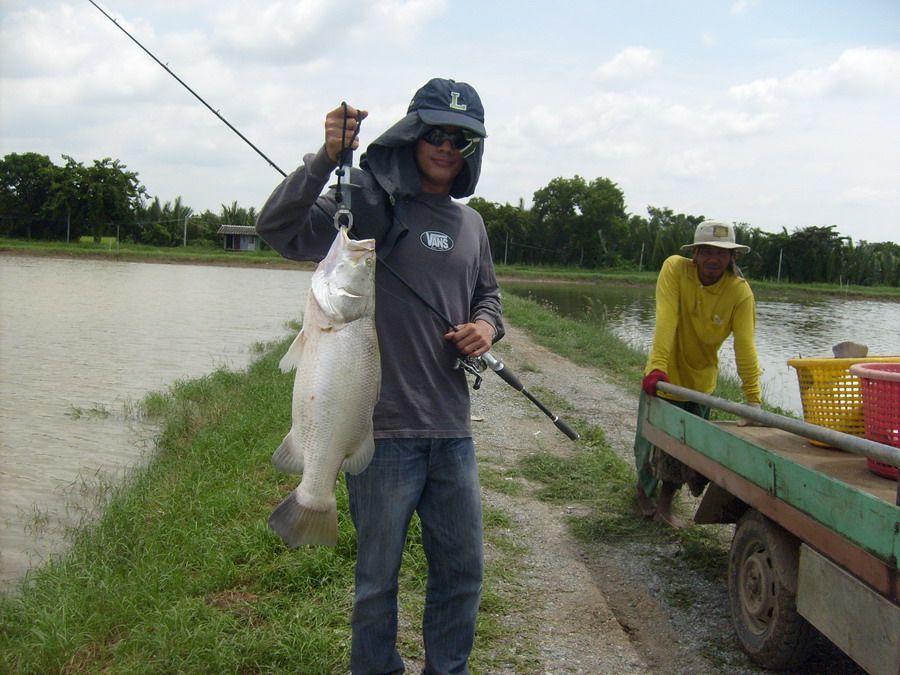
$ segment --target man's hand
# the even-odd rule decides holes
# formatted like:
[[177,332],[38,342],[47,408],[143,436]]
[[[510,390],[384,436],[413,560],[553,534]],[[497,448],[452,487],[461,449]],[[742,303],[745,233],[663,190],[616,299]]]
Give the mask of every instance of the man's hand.
[[445,334],[444,338],[452,341],[463,355],[471,357],[477,357],[489,351],[495,333],[493,327],[486,321],[480,319],[475,322],[457,325],[454,329]]
[[[763,423],[752,420],[745,418],[740,418],[737,424],[742,427],[745,426],[767,426]],[[749,403],[744,404],[751,408],[761,409],[760,403],[753,402],[753,403],[747,402]]]
[[669,379],[666,373],[660,370],[653,370],[642,379],[642,389],[650,396],[655,396],[657,384],[660,380],[669,383]]
[[344,130],[345,109],[343,105],[326,114],[325,127],[325,147],[329,158],[337,164],[339,156],[344,147],[350,147],[352,151],[359,147],[359,140],[357,133],[361,121],[367,117],[368,112],[356,109],[348,105],[346,109],[346,130]]

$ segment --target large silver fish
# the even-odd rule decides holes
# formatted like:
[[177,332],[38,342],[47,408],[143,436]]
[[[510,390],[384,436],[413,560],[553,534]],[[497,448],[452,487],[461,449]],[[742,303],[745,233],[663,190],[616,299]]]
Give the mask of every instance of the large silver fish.
[[342,226],[325,258],[320,262],[312,278],[301,330],[280,363],[283,373],[296,368],[292,410],[292,428],[274,454],[271,462],[277,469],[290,473],[303,473],[300,485],[270,514],[269,525],[292,548],[307,544],[336,545],[338,527],[334,486],[341,468],[356,475],[368,466],[374,451],[372,414],[377,401],[381,383],[380,356],[374,321],[375,297],[375,243],[373,239],[351,240]]

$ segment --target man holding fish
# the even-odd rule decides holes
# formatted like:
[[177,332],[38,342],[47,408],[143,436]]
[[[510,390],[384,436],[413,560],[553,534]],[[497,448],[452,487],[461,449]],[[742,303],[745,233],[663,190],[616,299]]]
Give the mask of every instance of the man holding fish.
[[[371,427],[352,434],[328,431],[328,441],[342,433],[348,440],[331,451],[325,442],[308,443],[304,430],[316,426],[311,402],[327,396],[321,391],[310,391],[309,377],[298,367],[294,404],[294,426],[273,461],[285,469],[304,467],[304,477],[316,467],[334,467],[318,472],[330,479],[342,464],[346,472],[351,514],[358,536],[355,600],[352,621],[351,672],[376,674],[404,672],[404,664],[396,647],[398,574],[410,519],[417,512],[422,524],[422,542],[429,566],[423,626],[425,673],[467,673],[482,585],[483,558],[481,497],[472,435],[468,382],[456,359],[483,355],[503,334],[500,297],[484,224],[476,211],[454,200],[472,195],[479,178],[486,134],[481,100],[470,84],[434,78],[416,92],[405,116],[370,144],[358,168],[346,172],[343,191],[350,190],[354,238],[373,240],[378,262],[374,288],[380,393],[371,418]],[[323,260],[335,240],[335,213],[342,207],[333,189],[323,194],[346,148],[357,148],[359,126],[368,112],[344,105],[325,115],[325,144],[277,187],[260,213],[256,228],[266,241],[288,259],[304,260]],[[334,537],[304,523],[319,520],[333,499],[314,486],[301,484],[270,517],[270,525],[291,545],[334,542]],[[378,373],[341,373],[341,362],[331,367],[310,366],[320,383],[324,372],[335,373],[322,389],[367,389]],[[326,343],[299,337],[299,350]],[[337,409],[323,413],[341,421],[348,411]],[[331,452],[339,456],[320,462],[314,455]],[[324,330],[332,333],[344,327],[339,319]],[[307,362],[322,361],[321,354],[307,355]],[[306,316],[302,334],[322,327],[307,326]],[[304,364],[301,356],[286,365]]]

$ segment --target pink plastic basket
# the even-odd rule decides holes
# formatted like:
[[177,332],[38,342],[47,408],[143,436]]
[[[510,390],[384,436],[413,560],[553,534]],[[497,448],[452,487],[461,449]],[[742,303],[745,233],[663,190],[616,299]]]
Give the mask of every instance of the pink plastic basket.
[[[865,438],[895,447],[900,448],[900,363],[863,363],[851,366],[849,370],[852,375],[859,377],[863,408]],[[898,476],[898,467],[867,458],[869,468],[875,473],[896,480]]]

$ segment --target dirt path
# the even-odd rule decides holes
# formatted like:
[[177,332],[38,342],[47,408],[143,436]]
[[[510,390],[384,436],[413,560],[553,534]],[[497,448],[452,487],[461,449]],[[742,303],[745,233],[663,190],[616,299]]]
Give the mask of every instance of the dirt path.
[[[549,505],[535,498],[533,486],[527,486],[523,497],[511,497],[486,488],[485,503],[510,513],[515,523],[510,536],[527,551],[523,559],[525,592],[535,608],[526,617],[509,617],[522,641],[538,644],[540,666],[532,672],[546,675],[636,673],[662,674],[765,673],[751,665],[736,643],[727,610],[727,591],[721,583],[702,578],[678,562],[679,550],[665,541],[608,545],[600,542],[587,545],[575,541],[568,533],[565,520],[575,507]],[[513,327],[495,351],[530,391],[540,386],[564,398],[575,410],[559,415],[585,418],[601,427],[614,451],[631,463],[638,392],[628,392],[595,369],[582,368],[532,342],[523,332]],[[483,387],[473,394],[474,430],[480,461],[485,467],[508,468],[528,453],[548,451],[565,456],[575,447],[535,406],[492,373],[486,373]],[[813,662],[800,673],[862,673],[835,647],[825,642]],[[667,597],[687,598],[680,604],[667,601]],[[661,567],[668,570],[664,579],[658,571]]]

